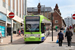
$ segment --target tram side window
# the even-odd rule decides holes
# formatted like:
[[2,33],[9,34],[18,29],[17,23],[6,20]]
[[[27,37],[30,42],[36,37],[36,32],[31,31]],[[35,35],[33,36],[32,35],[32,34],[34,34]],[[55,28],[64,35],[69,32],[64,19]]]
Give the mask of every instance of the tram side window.
[[45,27],[44,23],[41,23],[41,32],[44,33],[45,33]]

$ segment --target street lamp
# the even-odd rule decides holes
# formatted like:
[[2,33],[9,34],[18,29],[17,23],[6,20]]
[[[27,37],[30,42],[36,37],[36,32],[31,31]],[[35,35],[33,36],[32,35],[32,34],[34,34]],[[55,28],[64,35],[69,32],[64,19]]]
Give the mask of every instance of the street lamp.
[[52,27],[52,42],[53,40],[53,16],[54,10],[51,11],[51,15]]

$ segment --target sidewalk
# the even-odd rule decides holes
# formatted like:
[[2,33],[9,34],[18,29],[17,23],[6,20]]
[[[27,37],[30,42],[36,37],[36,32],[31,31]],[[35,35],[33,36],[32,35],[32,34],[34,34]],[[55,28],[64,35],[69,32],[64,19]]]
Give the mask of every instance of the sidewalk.
[[[50,30],[50,35],[48,36],[44,42],[45,43],[51,43],[49,42],[55,43],[57,40],[57,36],[59,31],[55,32],[57,31],[53,30],[53,42],[52,39],[52,32]],[[73,32],[72,41],[74,44],[75,42],[75,34]],[[64,39],[63,42],[67,42],[67,39]],[[64,30],[61,31],[64,33],[64,38],[65,36]]]
[[[1,42],[0,45],[6,44],[24,44],[24,36],[17,36],[17,34],[13,34],[13,42],[11,43],[11,36],[8,36],[4,38],[2,38],[3,40],[2,44]],[[55,32],[57,31],[53,31],[53,42],[52,40],[52,32],[50,30],[50,34],[43,43],[51,43],[52,42],[53,43],[54,42],[55,43],[57,39],[57,35],[59,31]],[[75,43],[75,34],[73,34],[72,41],[73,42]],[[67,39],[64,39],[63,42],[67,42]],[[62,32],[63,32],[63,31],[62,30]],[[65,36],[65,33],[64,34]]]
[[[14,44],[15,42],[15,44],[20,43],[24,43],[22,42],[24,38],[24,36],[17,36],[17,34],[13,34],[12,38],[13,37],[12,41],[13,39],[12,43]],[[2,44],[1,42],[0,45],[1,45],[5,44],[3,45],[7,44],[11,44],[11,36],[6,36],[8,37],[2,38],[3,40]],[[21,40],[22,40],[22,41],[21,42]]]

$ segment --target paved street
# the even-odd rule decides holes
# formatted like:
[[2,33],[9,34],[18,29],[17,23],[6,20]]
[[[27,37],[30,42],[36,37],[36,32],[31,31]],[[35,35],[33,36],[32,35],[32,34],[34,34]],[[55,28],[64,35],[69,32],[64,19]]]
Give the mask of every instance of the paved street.
[[55,43],[42,43],[38,44],[34,43],[36,44],[15,44],[2,46],[1,45],[0,50],[61,50],[59,49],[63,50],[67,50],[71,49],[75,50],[75,44],[71,44],[73,45],[71,47],[67,47],[67,44],[65,43],[64,42],[62,47],[57,46],[59,45]]
[[[52,40],[51,36],[52,38],[51,34],[51,30],[50,33],[50,35],[48,36],[44,42],[32,43],[24,43],[23,37],[24,38],[23,36],[18,36],[18,37],[15,35],[13,35],[13,43],[6,43],[6,46],[4,42],[4,44],[2,43],[0,47],[0,50],[61,50],[59,49],[63,50],[67,50],[72,49],[70,50],[75,50],[75,43],[73,42],[71,47],[67,47],[67,44],[65,39],[64,42],[62,46],[63,47],[59,47],[57,43],[55,43],[57,39],[57,34],[59,31],[58,32],[54,31],[53,32],[54,35],[53,42],[50,40]],[[75,36],[75,35],[74,34],[74,36]],[[4,37],[4,39],[5,39],[5,38]],[[8,37],[8,39],[9,39],[9,38]],[[74,39],[74,38],[73,37],[73,39]]]

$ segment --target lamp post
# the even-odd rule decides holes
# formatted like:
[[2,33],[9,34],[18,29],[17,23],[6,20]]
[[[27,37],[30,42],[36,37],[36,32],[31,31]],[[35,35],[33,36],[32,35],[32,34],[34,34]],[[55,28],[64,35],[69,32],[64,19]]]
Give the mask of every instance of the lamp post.
[[68,18],[68,28],[69,26],[69,16]]
[[53,15],[54,11],[52,9],[51,13],[51,17],[52,25],[52,42],[53,40]]

